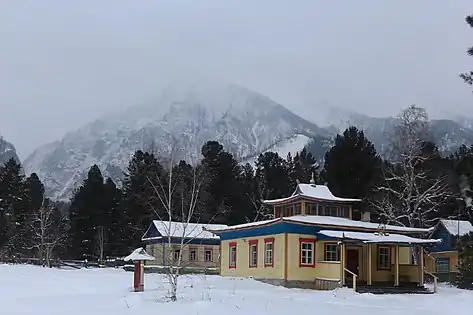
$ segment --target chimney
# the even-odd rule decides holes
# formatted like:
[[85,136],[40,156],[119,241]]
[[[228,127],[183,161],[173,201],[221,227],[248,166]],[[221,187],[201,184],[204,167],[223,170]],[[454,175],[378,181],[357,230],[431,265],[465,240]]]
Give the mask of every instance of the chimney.
[[368,211],[363,211],[361,214],[361,221],[365,222],[369,222],[371,221],[370,212]]

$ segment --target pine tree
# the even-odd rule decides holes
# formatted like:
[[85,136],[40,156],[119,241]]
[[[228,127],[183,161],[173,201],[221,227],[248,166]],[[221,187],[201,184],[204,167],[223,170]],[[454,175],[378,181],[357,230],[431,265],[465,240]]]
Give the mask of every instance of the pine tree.
[[298,181],[301,183],[309,183],[313,176],[317,183],[317,162],[314,156],[310,153],[309,153],[306,148],[299,152],[293,157],[288,156],[288,167],[290,170],[290,182],[291,187],[295,187]]
[[156,194],[153,188],[161,189],[166,177],[166,173],[164,169],[153,154],[137,150],[129,163],[128,168],[123,183],[123,207],[129,220],[130,236],[130,246],[134,248],[140,246],[142,236],[153,219],[166,219],[166,212],[163,207],[161,201],[156,198]]
[[4,226],[2,237],[3,244],[0,255],[14,261],[25,253],[25,241],[23,232],[26,222],[27,208],[25,202],[25,189],[21,169],[21,165],[12,158],[0,169],[0,209],[1,215],[0,224]]
[[[460,76],[467,84],[472,85],[473,85],[473,71],[468,71],[470,72],[460,74]],[[470,15],[465,18],[466,23],[472,28],[473,28],[473,15]],[[471,47],[467,49],[467,55],[473,57],[473,47]]]
[[87,177],[71,201],[70,214],[70,225],[68,245],[69,245],[69,253],[73,258],[82,259],[98,259],[103,251],[104,239],[108,230],[108,214],[103,201],[104,191],[104,180],[100,170],[97,165],[93,165],[89,171]]
[[115,257],[122,256],[130,252],[131,248],[130,247],[130,233],[131,235],[130,223],[123,208],[122,201],[122,193],[120,189],[116,187],[116,186],[112,179],[107,178],[104,189],[104,208],[107,209],[108,215],[108,224],[107,239],[105,251],[105,255],[108,257]]
[[288,163],[276,153],[272,152],[266,152],[258,157],[256,164],[255,176],[259,184],[260,193],[263,199],[275,199],[285,197],[291,194],[295,189],[295,187],[291,187],[290,171]]
[[373,187],[380,173],[381,160],[376,151],[373,144],[365,137],[363,132],[354,127],[350,127],[344,131],[343,135],[337,135],[334,146],[326,153],[324,166],[322,174],[330,189],[336,196],[351,198],[364,198],[371,195]]
[[241,167],[231,153],[225,151],[222,145],[215,141],[208,141],[202,148],[202,152],[203,158],[201,162],[206,179],[203,199],[204,203],[205,222],[211,220],[222,223],[231,221],[231,216],[235,216],[235,212],[242,210],[238,206],[239,200],[242,196],[242,192],[239,188],[238,178],[241,173]]
[[463,236],[459,239],[458,246],[458,260],[457,271],[458,269],[457,277],[455,283],[459,288],[466,289],[473,289],[473,233]]

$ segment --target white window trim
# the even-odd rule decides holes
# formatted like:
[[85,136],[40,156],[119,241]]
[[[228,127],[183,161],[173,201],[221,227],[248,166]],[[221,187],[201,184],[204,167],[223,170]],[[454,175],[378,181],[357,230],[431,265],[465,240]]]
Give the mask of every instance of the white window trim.
[[250,253],[249,262],[249,266],[252,267],[257,267],[257,256],[258,252],[257,243],[252,243],[254,244],[249,244],[249,255]]
[[[272,241],[269,241],[265,242],[265,258],[264,262],[265,266],[272,266],[274,262],[274,254],[273,256],[274,248],[274,242]],[[268,245],[271,245],[271,249],[268,249]],[[270,253],[270,255],[267,254]]]
[[[300,257],[300,265],[305,266],[313,266],[315,262],[314,261],[314,242],[306,242],[302,241],[301,243],[300,241],[300,252],[301,250]],[[304,257],[303,253],[305,252],[311,254],[309,255],[306,254],[306,259],[307,261],[309,257],[311,258],[311,262],[309,263],[308,261],[304,262]],[[306,244],[310,245],[310,249],[304,249],[304,244]]]

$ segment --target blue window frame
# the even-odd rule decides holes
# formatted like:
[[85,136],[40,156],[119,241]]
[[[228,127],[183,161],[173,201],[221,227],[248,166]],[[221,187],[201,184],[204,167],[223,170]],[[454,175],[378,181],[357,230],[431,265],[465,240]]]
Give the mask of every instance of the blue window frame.
[[436,258],[436,272],[439,273],[449,273],[450,271],[450,258]]

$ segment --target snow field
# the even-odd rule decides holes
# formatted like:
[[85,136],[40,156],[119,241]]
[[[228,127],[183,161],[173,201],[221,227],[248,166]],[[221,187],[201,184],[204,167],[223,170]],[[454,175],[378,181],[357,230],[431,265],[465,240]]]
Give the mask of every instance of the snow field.
[[445,286],[441,286],[439,293],[431,295],[383,295],[357,294],[347,288],[329,292],[281,288],[268,285],[249,279],[224,278],[217,276],[184,276],[180,277],[179,298],[177,302],[166,302],[165,297],[168,287],[164,276],[156,274],[145,274],[145,292],[141,293],[132,292],[132,273],[114,269],[62,270],[20,265],[0,265],[0,314],[9,315],[66,315],[99,315],[111,314],[116,315],[129,314],[152,315],[183,314],[227,315],[242,314],[252,315],[257,314],[290,315],[319,314],[382,315],[400,314],[407,315],[414,314],[445,315],[453,313],[457,315],[470,314],[473,307],[473,292],[463,291]]

